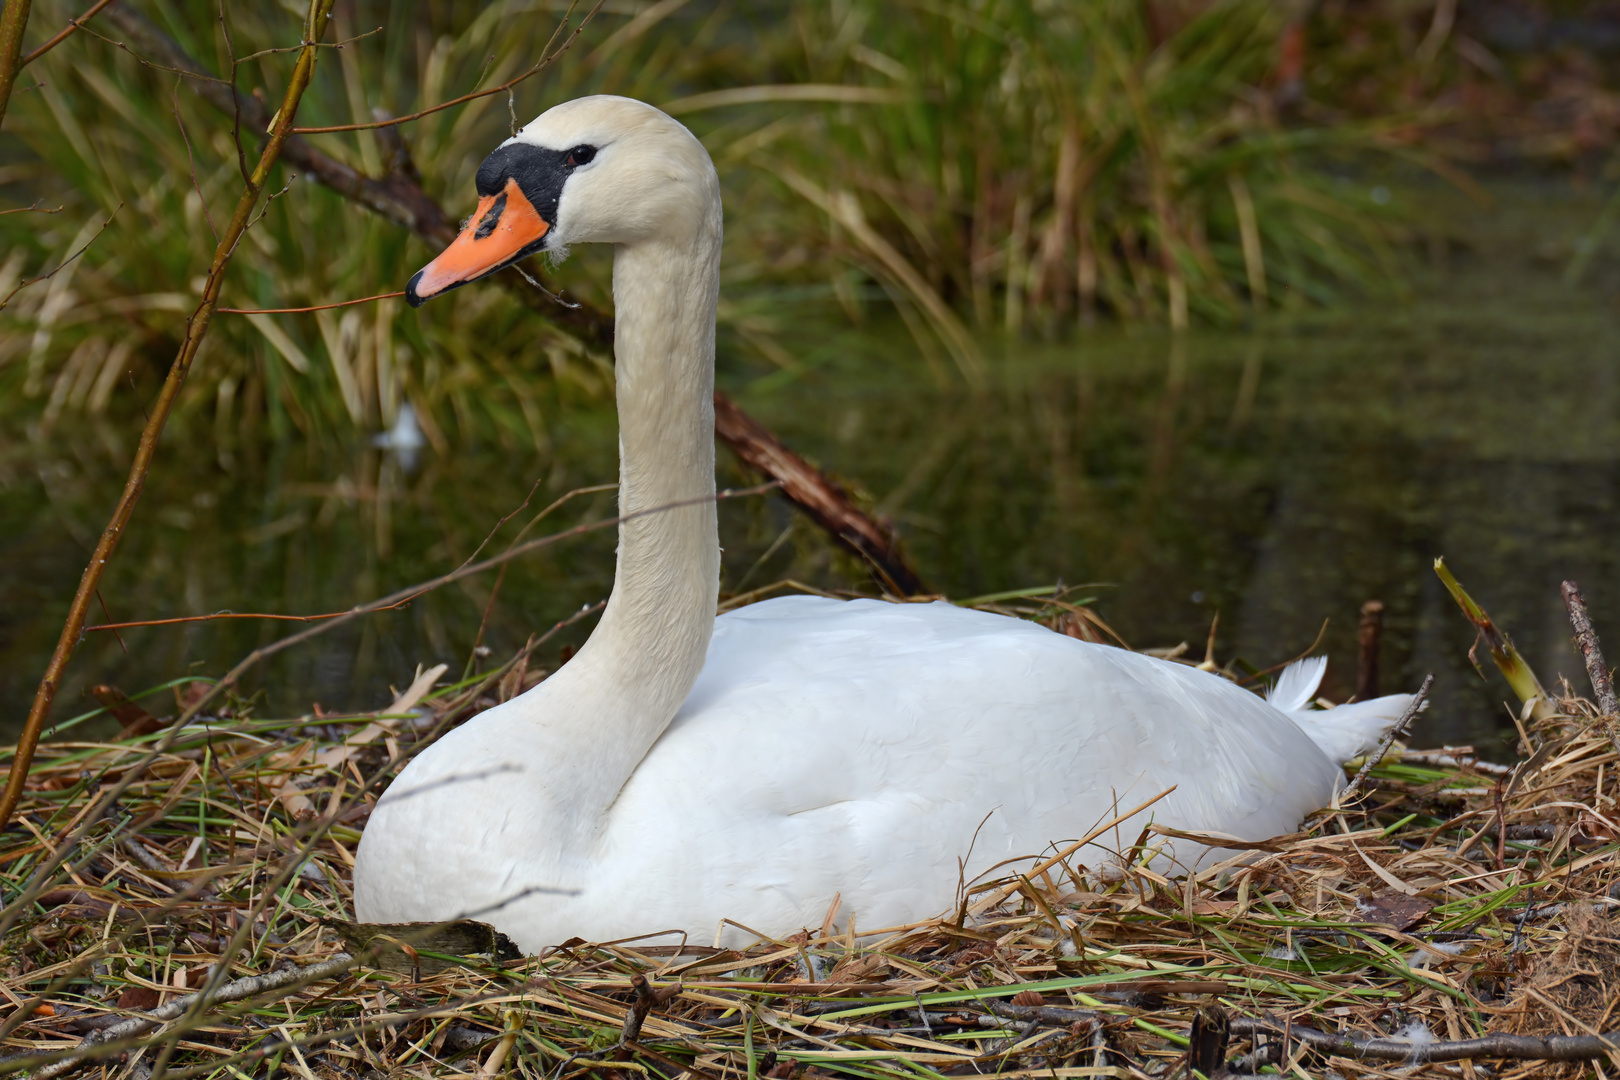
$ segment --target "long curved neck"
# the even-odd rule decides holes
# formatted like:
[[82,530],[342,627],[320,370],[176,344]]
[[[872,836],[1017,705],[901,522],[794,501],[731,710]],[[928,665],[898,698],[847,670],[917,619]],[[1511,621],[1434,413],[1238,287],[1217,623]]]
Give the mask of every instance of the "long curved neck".
[[566,849],[591,837],[623,785],[680,708],[703,665],[714,624],[720,557],[714,496],[713,371],[720,239],[718,210],[694,241],[620,245],[614,263],[616,389],[620,428],[620,513],[633,518],[620,524],[616,580],[601,622],[576,657],[533,691],[548,761],[534,762],[548,796],[568,818],[558,839]]

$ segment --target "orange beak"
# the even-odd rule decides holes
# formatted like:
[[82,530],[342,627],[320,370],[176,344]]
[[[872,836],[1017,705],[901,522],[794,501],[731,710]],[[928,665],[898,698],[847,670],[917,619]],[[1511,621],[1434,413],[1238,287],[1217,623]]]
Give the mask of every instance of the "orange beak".
[[535,251],[550,228],[514,180],[508,177],[504,189],[498,194],[481,198],[474,214],[454,241],[436,258],[414,276],[407,286],[406,299],[415,308],[428,299],[491,273]]

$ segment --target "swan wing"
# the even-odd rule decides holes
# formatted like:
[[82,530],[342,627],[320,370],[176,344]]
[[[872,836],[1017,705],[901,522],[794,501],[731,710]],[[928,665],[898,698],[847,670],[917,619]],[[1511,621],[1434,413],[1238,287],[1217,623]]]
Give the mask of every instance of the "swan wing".
[[[1009,860],[1039,855],[1172,788],[1171,793],[1137,818],[1111,830],[1071,862],[1097,869],[1134,840],[1150,818],[1188,829],[1258,839],[1293,830],[1304,813],[1327,803],[1343,774],[1288,717],[1220,677],[1117,649],[1080,642],[1027,622],[936,603],[906,605],[796,597],[754,605],[718,619],[707,663],[680,713],[620,794],[604,852],[634,881],[655,880],[676,911],[773,912],[776,926],[818,923],[832,895],[841,894],[867,927],[932,915],[948,907],[959,883]],[[1165,850],[1163,861],[1195,862],[1201,852]]]

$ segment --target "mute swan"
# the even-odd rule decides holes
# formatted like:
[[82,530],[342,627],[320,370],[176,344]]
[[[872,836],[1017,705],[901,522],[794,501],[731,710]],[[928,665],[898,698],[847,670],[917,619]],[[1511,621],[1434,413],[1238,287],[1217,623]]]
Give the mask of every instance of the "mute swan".
[[[598,627],[573,660],[535,688],[452,731],[410,763],[377,804],[360,843],[353,882],[356,916],[372,923],[483,917],[531,952],[575,936],[601,941],[672,929],[730,944],[753,940],[723,918],[771,935],[818,925],[840,892],[843,917],[870,929],[931,917],[954,905],[962,856],[967,879],[1011,857],[1033,855],[1175,785],[1147,814],[1182,828],[1258,840],[1288,831],[1335,794],[1345,761],[1373,743],[1407,704],[1407,696],[1307,712],[1322,666],[1295,666],[1267,702],[1211,673],[1063,636],[1027,621],[950,606],[782,597],[715,618],[718,571],[712,392],[722,219],[718,177],[701,143],[668,115],[635,100],[597,95],[555,106],[495,150],[477,172],[478,207],[459,236],[408,284],[413,306],[540,250],[561,254],[573,243],[613,243],[622,514],[678,504],[620,525],[616,582]],[[1188,863],[1208,852],[1184,845],[1177,856]]]

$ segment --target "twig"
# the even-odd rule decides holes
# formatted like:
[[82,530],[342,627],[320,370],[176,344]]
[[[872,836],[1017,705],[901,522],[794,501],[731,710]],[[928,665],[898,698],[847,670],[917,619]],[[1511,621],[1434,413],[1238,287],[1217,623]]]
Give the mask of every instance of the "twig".
[[18,71],[22,40],[31,8],[31,0],[7,0],[0,16],[0,124],[2,124]]
[[173,92],[173,113],[187,151],[189,171],[193,189],[198,196],[204,216],[210,227],[211,232],[215,237],[217,246],[219,239],[219,234],[213,220],[197,177],[194,153],[179,109],[179,93],[181,78],[177,76]]
[[47,214],[53,214],[62,212],[65,207],[61,206],[53,209],[40,208],[37,199],[34,203],[27,207],[22,207],[0,211],[0,216],[6,216],[12,214],[30,212],[37,212]]
[[[447,243],[454,235],[453,223],[407,174],[398,171],[383,179],[372,179],[320,151],[294,134],[283,144],[282,159],[342,195],[422,235]],[[109,11],[105,18],[144,53],[157,59],[165,69],[183,70],[197,80],[191,84],[201,97],[224,114],[237,119],[250,131],[264,131],[271,117],[266,107],[254,97],[235,95],[231,83],[204,72],[202,65],[140,13],[123,5]]]
[[[594,530],[618,525],[650,515],[705,502],[761,494],[779,486],[773,481],[744,489],[725,489],[713,495],[673,502],[600,521],[581,524],[560,532],[515,545],[500,553],[476,563],[466,563],[453,571],[400,590],[259,648],[248,654],[172,722],[177,730],[189,722],[221,691],[235,684],[241,675],[261,661],[287,648],[324,633],[363,615],[396,607],[443,586],[495,567],[524,554]],[[576,617],[591,610],[588,604]]]
[[782,482],[783,492],[835,540],[866,562],[879,586],[899,597],[917,595],[929,592],[906,557],[893,533],[856,506],[842,488],[787,447],[775,435],[718,392],[714,396],[716,433],[751,467]]
[[70,19],[67,26],[22,58],[17,67],[24,67],[38,59],[63,41],[86,22],[116,0],[98,0],[95,4],[76,19]]
[[238,1000],[294,985],[298,987],[347,972],[353,965],[353,958],[345,953],[339,953],[327,960],[301,968],[293,968],[235,980],[210,993],[206,990],[180,997],[144,1015],[130,1018],[103,1030],[86,1036],[68,1055],[43,1066],[32,1074],[32,1080],[50,1080],[71,1070],[90,1049],[123,1040],[134,1038],[168,1021],[180,1017],[195,1006],[204,1008],[218,1003]]
[[103,631],[119,631],[123,629],[193,623],[226,619],[253,619],[274,621],[311,622],[340,617],[351,612],[342,611],[308,615],[293,615],[261,612],[239,613],[228,611],[222,611],[209,614],[101,624],[84,627],[84,633]]
[[1383,758],[1395,741],[1405,736],[1407,728],[1417,715],[1432,685],[1434,677],[1431,672],[1426,678],[1397,722],[1385,736],[1374,751],[1368,754],[1351,782],[1339,795],[1338,803],[1342,806],[1348,803],[1359,791],[1370,772]]
[[[21,796],[41,731],[85,623],[90,601],[140,498],[164,428],[212,320],[226,270],[291,129],[299,103],[312,76],[318,50],[312,44],[324,35],[334,0],[312,0],[303,40],[307,41],[290,78],[274,128],[212,259],[200,303],[187,322],[182,343],[144,428],[120,499],[83,573],[56,646],[38,688],[17,747],[0,805],[0,828],[7,824]],[[27,7],[21,0],[15,0],[5,8],[7,19],[16,7]]]
[[404,291],[395,291],[377,295],[327,304],[301,307],[266,309],[251,309],[219,308],[216,313],[225,314],[280,314],[303,313],[326,310],[405,296]]
[[16,295],[25,288],[53,277],[68,265],[83,255],[107,227],[124,204],[120,203],[90,238],[80,248],[63,259],[55,268],[37,277],[21,281],[0,300],[0,310],[3,310]]
[[463,95],[459,97],[404,116],[359,123],[294,129],[297,134],[331,133],[373,129],[403,124],[481,98],[505,92],[542,71],[570,49],[584,29],[601,9],[606,0],[597,0],[565,42],[554,51],[542,50],[542,58],[533,65],[510,80],[497,86]]
[[1589,616],[1583,597],[1575,581],[1563,581],[1561,589],[1575,634],[1577,645],[1583,657],[1602,717],[1603,727],[1612,744],[1620,752],[1620,729],[1616,725],[1620,718],[1620,697],[1616,693],[1611,674],[1601,651],[1597,634]]
[[1559,1061],[1589,1060],[1604,1057],[1620,1048],[1620,1030],[1603,1035],[1538,1037],[1528,1035],[1494,1034],[1472,1039],[1418,1043],[1406,1040],[1333,1033],[1267,1018],[1233,1017],[1229,1023],[1232,1036],[1273,1035],[1299,1041],[1326,1053],[1355,1058],[1419,1063],[1484,1058]]

